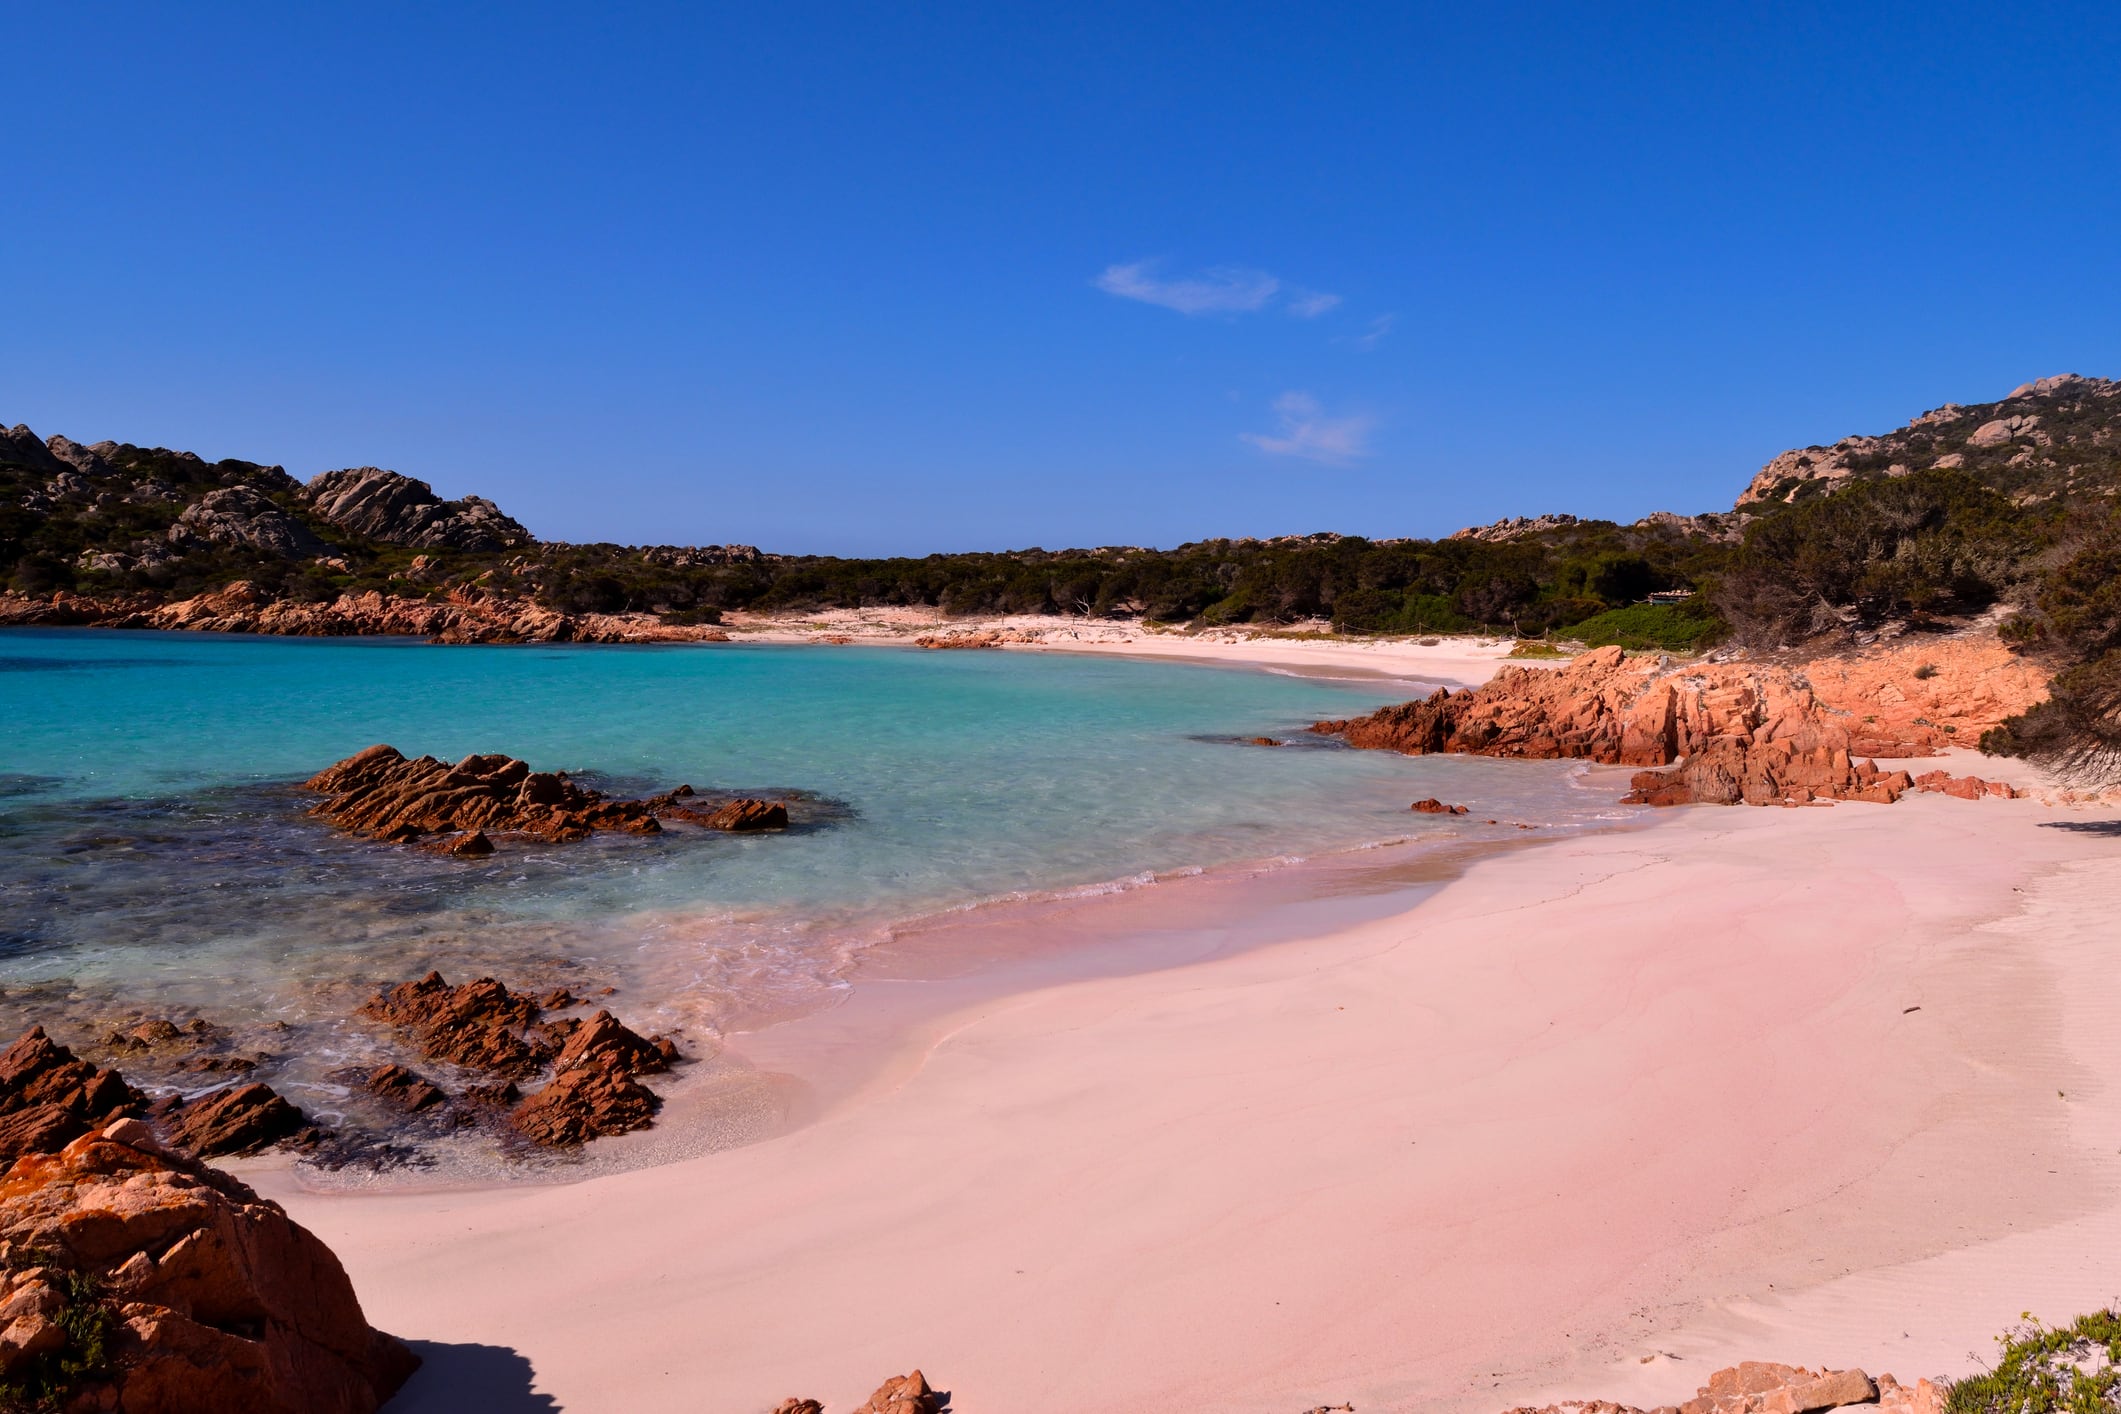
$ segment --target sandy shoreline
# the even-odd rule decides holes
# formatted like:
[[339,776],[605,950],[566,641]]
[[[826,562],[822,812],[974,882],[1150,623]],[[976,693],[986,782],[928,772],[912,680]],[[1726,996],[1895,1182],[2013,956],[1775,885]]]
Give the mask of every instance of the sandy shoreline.
[[827,610],[804,616],[731,614],[724,625],[735,641],[792,644],[911,645],[917,637],[993,633],[1021,636],[1006,650],[1092,653],[1352,677],[1384,677],[1459,687],[1484,683],[1514,646],[1514,639],[1481,637],[1337,637],[1317,623],[1304,630],[1266,630],[1240,626],[1193,633],[1145,627],[1142,623],[1025,615],[951,618],[929,609],[872,608],[856,610]]
[[1485,859],[1400,914],[1191,965],[1046,985],[929,1018],[853,1101],[766,1143],[562,1188],[325,1197],[263,1180],[345,1260],[373,1320],[430,1346],[430,1365],[400,1400],[411,1411],[531,1388],[569,1410],[760,1410],[797,1391],[849,1409],[885,1375],[921,1364],[970,1411],[1190,1408],[1287,1413],[1351,1399],[1359,1409],[1494,1410],[1544,1391],[1673,1400],[1730,1358],[1856,1363],[1912,1376],[1961,1370],[2023,1309],[2059,1318],[2109,1299],[2121,1232],[2109,1159],[2121,1140],[2107,1017],[2121,993],[2094,944],[2121,891],[2110,835],[2049,827],[2112,814],[1922,796],[1889,808],[1674,810],[1645,827]]

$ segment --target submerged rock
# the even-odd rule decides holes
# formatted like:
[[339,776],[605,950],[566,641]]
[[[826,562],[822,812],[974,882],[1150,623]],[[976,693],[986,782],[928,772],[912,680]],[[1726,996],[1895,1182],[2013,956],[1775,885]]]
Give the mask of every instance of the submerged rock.
[[1409,809],[1418,813],[1441,815],[1463,815],[1469,813],[1469,808],[1463,805],[1447,804],[1433,797],[1415,801]]
[[676,806],[668,812],[671,816],[708,828],[732,832],[749,832],[786,829],[789,823],[789,813],[784,803],[745,798],[731,801],[712,811],[702,811]]
[[324,1244],[238,1180],[166,1148],[138,1120],[120,1120],[53,1153],[19,1157],[0,1181],[0,1316],[0,1378],[24,1384],[59,1380],[66,1408],[185,1411],[189,1414],[373,1414],[420,1363],[402,1343],[370,1327],[342,1267]]

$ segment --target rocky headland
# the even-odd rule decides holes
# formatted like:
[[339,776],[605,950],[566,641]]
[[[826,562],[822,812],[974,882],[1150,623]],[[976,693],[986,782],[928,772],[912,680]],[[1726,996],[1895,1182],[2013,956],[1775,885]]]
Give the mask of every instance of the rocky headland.
[[[1839,800],[1891,803],[1919,783],[1906,771],[1883,771],[1864,756],[1924,757],[1965,728],[1970,739],[2021,704],[2033,684],[2013,677],[2001,689],[1984,675],[2003,650],[1995,644],[1945,655],[1957,664],[1954,682],[1976,681],[1946,705],[1950,685],[1929,687],[1943,672],[1927,660],[1913,671],[1937,717],[1858,711],[1891,690],[1895,706],[1912,701],[1889,674],[1851,670],[1822,673],[1846,707],[1824,698],[1805,669],[1758,662],[1680,662],[1663,655],[1630,657],[1618,647],[1597,648],[1556,669],[1505,666],[1483,686],[1384,708],[1361,718],[1317,722],[1311,729],[1361,748],[1416,754],[1454,753],[1536,759],[1570,759],[1648,768],[1634,776],[1629,801],[1655,805],[1712,804],[1796,805]],[[2014,793],[2008,785],[1926,774],[1918,788],[1970,798]]]

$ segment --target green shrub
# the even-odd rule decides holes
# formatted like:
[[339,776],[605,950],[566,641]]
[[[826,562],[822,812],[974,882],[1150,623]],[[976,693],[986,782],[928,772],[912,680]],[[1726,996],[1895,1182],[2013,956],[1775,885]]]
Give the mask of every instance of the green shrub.
[[1718,619],[1691,611],[1687,605],[1643,604],[1612,610],[1575,624],[1566,630],[1565,636],[1579,640],[1591,647],[1614,645],[1637,651],[1657,650],[1677,652],[1695,652],[1721,632],[1723,626]]
[[117,1319],[102,1295],[99,1284],[86,1274],[70,1273],[64,1276],[67,1304],[55,1320],[67,1337],[62,1345],[31,1360],[17,1364],[0,1383],[0,1410],[10,1414],[39,1414],[64,1408],[80,1386],[109,1372],[111,1361],[110,1343]]
[[2081,1317],[2066,1327],[2050,1328],[2034,1321],[1999,1338],[2002,1353],[1994,1370],[1952,1383],[1946,1399],[1947,1414],[2108,1414],[2121,1409],[2121,1315],[2110,1309]]

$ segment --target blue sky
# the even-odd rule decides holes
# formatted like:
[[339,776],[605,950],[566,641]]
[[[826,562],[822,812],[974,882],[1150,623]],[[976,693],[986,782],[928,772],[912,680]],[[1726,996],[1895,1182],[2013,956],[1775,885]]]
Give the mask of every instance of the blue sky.
[[298,474],[375,463],[497,500],[543,536],[862,553],[1121,543],[1312,531],[1424,536],[1509,514],[1721,509],[1767,457],[2058,372],[2121,373],[2121,6],[2073,6],[641,6],[116,6],[12,8],[1,256],[0,418],[54,431],[279,461]]

